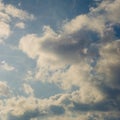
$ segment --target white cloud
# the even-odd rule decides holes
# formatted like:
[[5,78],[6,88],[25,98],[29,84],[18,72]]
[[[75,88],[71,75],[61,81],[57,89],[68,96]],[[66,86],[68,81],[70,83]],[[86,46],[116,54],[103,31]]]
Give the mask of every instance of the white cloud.
[[[17,119],[24,118],[26,113],[30,120],[39,120],[39,118],[44,120],[44,116],[49,120],[51,119],[56,120],[67,120],[80,119],[84,120],[93,119],[98,119],[102,120],[106,119],[117,118],[119,119],[119,95],[116,95],[117,93],[111,97],[108,90],[104,91],[102,87],[107,86],[111,88],[119,89],[120,87],[119,77],[120,65],[120,40],[115,40],[114,31],[111,36],[112,23],[113,24],[119,23],[119,13],[118,15],[119,2],[118,0],[110,1],[106,0],[101,3],[97,8],[92,8],[90,13],[84,15],[80,15],[70,21],[65,23],[58,32],[56,32],[48,26],[45,26],[43,30],[43,35],[39,36],[35,34],[29,34],[24,36],[20,39],[19,48],[31,58],[36,61],[36,72],[34,78],[32,71],[28,71],[27,74],[26,79],[36,79],[46,82],[51,82],[56,84],[63,89],[66,90],[72,89],[72,87],[77,86],[79,89],[75,91],[57,95],[45,99],[35,98],[33,94],[35,92],[29,84],[23,84],[23,89],[25,93],[29,95],[29,97],[18,96],[0,101],[0,110],[2,115],[8,114]],[[4,9],[4,4],[0,4],[0,10],[4,10],[6,14],[0,14],[2,17],[2,23],[8,25],[6,21],[10,21],[8,15],[22,20],[27,19],[33,19],[24,11],[19,10],[11,5],[6,5]],[[0,95],[4,96],[9,90],[8,84],[0,81]],[[9,71],[16,69],[4,61],[1,61],[0,68]],[[98,76],[96,79],[93,77],[96,73],[106,78],[101,81]],[[6,34],[7,38],[10,35],[3,32],[1,32],[1,37],[3,33],[3,38]],[[93,34],[100,36],[94,40]],[[16,26],[21,26],[21,23]],[[106,36],[106,32],[109,34]],[[96,42],[99,38],[100,40]],[[110,21],[110,25],[108,24]]]
[[0,65],[0,69],[8,71],[12,71],[15,70],[15,67],[14,67],[10,65],[4,61],[1,61]]
[[0,21],[0,39],[4,39],[8,38],[11,32],[9,24],[8,24],[4,22]]
[[6,114],[7,115],[9,113],[13,114],[15,116],[19,116],[24,114],[25,112],[31,110],[29,111],[34,110],[38,107],[35,105],[37,105],[34,98],[30,97],[31,98],[17,97],[19,98],[15,97],[11,97],[13,98],[10,98],[5,101],[5,105],[3,105],[0,111],[1,111],[1,113],[5,115]]
[[24,79],[27,81],[29,80],[33,80],[34,79],[34,75],[32,71],[28,70],[26,74]]
[[24,20],[28,19],[33,20],[34,18],[34,16],[28,13],[27,12],[17,8],[9,4],[10,5],[6,5],[4,6],[5,8],[4,9],[7,14],[15,18],[20,18],[18,19]]
[[31,14],[30,14],[27,12],[17,8],[12,5],[8,4],[4,4],[3,1],[0,1],[0,43],[4,43],[3,41],[8,38],[11,34],[12,33],[11,29],[12,25],[11,27],[11,21],[16,18],[17,20],[18,18],[20,22],[18,23],[16,23],[16,27],[18,27],[22,29],[25,28],[25,24],[21,21],[26,20],[32,20],[36,18]]
[[120,1],[118,0],[104,0],[106,1],[102,1],[100,5],[99,3],[99,6],[96,8],[92,8],[91,10],[93,11],[90,11],[99,15],[100,12],[102,12],[103,19],[104,19],[106,23],[108,21],[114,23],[112,24],[116,23],[120,23],[119,19],[120,19],[119,9],[120,7]]
[[10,94],[10,90],[6,82],[4,82],[0,81],[0,96],[9,96]]
[[113,88],[115,87],[119,88],[120,84],[119,79],[120,75],[119,77],[120,65],[120,40],[115,40],[117,41],[114,41],[107,43],[103,46],[104,45],[101,45],[100,50],[100,59],[98,61],[96,68],[98,73],[102,74],[105,78],[104,83],[106,83],[108,85],[112,86]]
[[[119,22],[119,14],[115,15],[117,20],[112,20],[111,16],[109,18],[109,13],[111,11],[112,13],[116,12],[119,7],[120,6],[116,4],[120,1],[117,0],[109,2],[108,0],[107,1],[103,1],[97,8],[91,8],[90,12],[88,14],[80,15],[70,21],[65,23],[58,32],[56,32],[46,25],[44,28],[43,34],[40,36],[34,34],[30,34],[22,37],[19,44],[19,48],[24,52],[31,58],[36,60],[37,64],[37,68],[36,76],[35,74],[36,79],[43,81],[53,82],[62,86],[62,88],[67,89],[72,87],[72,85],[82,86],[85,81],[89,82],[88,81],[93,78],[91,73],[94,68],[92,68],[91,64],[98,55],[99,57],[99,53],[98,42],[96,45],[95,41],[99,40],[100,44],[106,41],[106,42],[111,41],[114,37],[114,32],[112,33],[111,23],[112,24],[120,23]],[[64,69],[66,65],[70,65],[71,67],[67,70],[64,72],[58,71],[58,69]],[[49,71],[50,71],[54,74],[51,76],[49,76]],[[98,38],[94,38],[95,34]],[[103,11],[103,14],[101,14],[101,11]],[[108,9],[110,7],[110,11]],[[110,22],[111,24],[107,24]],[[108,34],[106,37],[106,33]],[[110,39],[108,38],[113,37]],[[104,41],[102,40],[105,39]]]
[[76,93],[76,91],[72,93],[72,97],[73,101],[80,103],[87,104],[92,104],[97,103],[104,100],[105,98],[104,92],[103,94],[99,89],[100,88],[96,88],[98,87],[91,85],[93,84],[86,84],[82,86],[81,85],[80,91],[77,91]]
[[34,95],[34,91],[32,87],[28,84],[23,83],[25,84],[23,84],[23,89],[26,94],[29,95]]
[[[56,84],[64,90],[68,90],[75,86],[76,86],[80,89],[74,92],[62,95],[58,95],[48,98],[50,99],[39,100],[42,106],[38,105],[41,109],[39,111],[45,114],[48,114],[48,109],[53,105],[61,105],[64,109],[70,113],[74,111],[86,111],[90,113],[90,116],[86,117],[84,114],[86,120],[90,117],[94,117],[97,119],[102,119],[106,116],[110,115],[110,111],[114,109],[117,111],[117,106],[119,102],[112,98],[108,90],[104,94],[104,86],[110,87],[105,89],[112,89],[112,88],[119,89],[120,84],[119,79],[120,63],[119,58],[120,60],[120,40],[116,40],[112,26],[119,23],[119,14],[114,16],[114,12],[119,12],[117,11],[119,4],[117,7],[118,0],[107,2],[103,1],[97,8],[91,8],[91,12],[85,15],[80,15],[70,21],[65,23],[58,32],[56,32],[48,26],[44,26],[43,35],[39,36],[35,34],[29,34],[21,38],[19,43],[19,47],[23,52],[27,54],[27,56],[35,60],[37,64],[36,63],[36,68],[35,79],[45,82],[51,82]],[[109,113],[106,115],[101,114],[98,118],[93,115],[94,114],[89,112],[94,111],[101,111],[103,110]],[[113,16],[117,18],[114,19],[108,14],[111,10]],[[101,80],[99,77],[101,76],[105,78]],[[112,100],[112,106],[108,105]],[[62,119],[58,117],[54,117],[54,119]],[[110,10],[106,10],[106,7],[110,8]]]
[[[30,58],[35,58],[39,53],[38,54],[39,50],[39,38],[34,34],[30,34],[32,35],[28,35],[21,38],[23,39],[21,39],[19,44],[19,48],[23,50],[23,52],[27,52],[25,53],[29,55],[28,56],[32,57]],[[34,46],[31,50],[31,47],[34,43]]]
[[66,32],[70,34],[78,31],[82,29],[89,29],[93,31],[95,31],[101,34],[102,36],[103,34],[103,30],[104,32],[105,26],[104,20],[101,15],[100,17],[99,15],[95,17],[94,16],[90,14],[91,15],[87,14],[89,15],[80,15],[73,19],[69,22],[64,25],[63,28],[65,31]]
[[[89,37],[85,36],[83,32],[79,33],[81,37],[80,39],[78,35],[72,34],[70,37],[68,34],[57,33],[54,31],[49,27],[45,27],[43,35],[39,37],[36,35],[35,34],[27,35],[21,38],[19,45],[19,48],[24,52],[30,57],[33,59],[36,59],[37,65],[37,71],[35,76],[37,80],[52,82],[59,84],[60,84],[61,87],[65,89],[71,88],[73,84],[74,85],[81,86],[83,81],[86,79],[90,79],[90,72],[92,68],[91,67],[88,63],[92,60],[91,59],[90,57],[90,61],[88,59],[90,55],[95,56],[93,55],[97,53],[91,53],[91,50],[87,49],[88,45],[92,47],[92,48],[95,46],[91,46],[91,42],[92,43]],[[62,73],[62,72],[57,69],[66,69],[65,67],[70,64],[71,67],[67,71]],[[50,70],[53,74],[53,76],[48,76]],[[58,72],[54,72],[57,70],[58,70]],[[32,47],[33,45],[34,43],[34,47]],[[76,37],[75,39],[73,38]],[[71,81],[70,83],[68,82]]]
[[[70,120],[77,118],[76,119],[80,118],[86,120],[90,119],[88,118],[95,119],[103,119],[110,116],[113,118],[119,118],[119,111],[109,110],[109,109],[105,112],[101,112],[99,108],[99,105],[96,109],[96,104],[100,102],[99,101],[95,101],[97,102],[91,104],[91,102],[89,103],[85,103],[85,100],[82,104],[81,102],[83,101],[79,98],[81,97],[79,93],[81,91],[77,91],[70,94],[62,94],[56,95],[46,99],[39,99],[32,97],[24,98],[26,97],[16,97],[10,98],[5,100],[3,105],[3,101],[0,101],[0,105],[1,105],[0,109],[1,113],[2,116],[5,115],[12,119],[14,118],[18,119],[25,118],[26,116],[26,114],[29,119],[43,119],[44,120],[44,118],[49,120],[51,118],[55,119],[53,120],[59,119],[57,120],[66,119],[72,119]],[[83,110],[84,110],[84,105],[86,109],[84,112],[80,112]],[[85,96],[89,96],[90,91],[87,95]],[[79,110],[78,107],[81,107],[79,112]],[[78,110],[76,113],[77,108]],[[77,106],[75,105],[76,103],[77,105]],[[103,105],[105,104],[100,104]],[[5,119],[8,120],[10,119]],[[95,90],[94,92],[96,92]],[[0,117],[1,119],[1,115]],[[97,96],[96,97],[97,99]]]
[[12,21],[11,20],[11,19],[9,15],[1,11],[0,12],[0,17],[1,21],[6,22]]
[[25,24],[22,22],[20,22],[15,25],[15,26],[21,29],[24,29],[25,28]]

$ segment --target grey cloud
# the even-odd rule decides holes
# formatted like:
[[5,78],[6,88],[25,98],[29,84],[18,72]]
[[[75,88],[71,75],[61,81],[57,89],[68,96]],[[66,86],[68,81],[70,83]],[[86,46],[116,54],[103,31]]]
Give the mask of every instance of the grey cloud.
[[[62,66],[62,67],[66,64],[70,64],[74,67],[77,63],[80,69],[82,63],[83,66],[88,65],[90,69],[85,69],[85,71],[81,71],[79,72],[83,74],[81,75],[81,79],[87,79],[85,76],[92,76],[92,73],[91,68],[94,69],[94,66],[99,66],[100,61],[103,59],[104,55],[102,57],[101,52],[101,51],[98,46],[104,46],[105,44],[115,40],[115,36],[111,24],[116,24],[120,22],[116,20],[112,20],[111,16],[109,16],[111,11],[114,13],[120,7],[115,5],[120,2],[117,0],[109,2],[108,0],[106,1],[108,2],[102,2],[95,8],[91,8],[91,9],[89,13],[84,15],[80,15],[68,22],[63,25],[58,33],[51,29],[50,27],[46,26],[44,28],[43,34],[39,37],[36,35],[27,35],[23,37],[20,41],[19,48],[29,56],[37,61],[37,70],[38,70],[35,75],[36,80],[37,79],[42,79],[49,82],[54,81],[52,80],[48,80],[48,70],[47,66],[48,68],[49,66],[49,70],[53,71],[53,68],[57,69]],[[120,69],[113,66],[114,70],[114,74],[116,73],[115,77],[119,78],[119,75],[115,72],[119,70]],[[116,13],[116,19],[118,19],[120,14]],[[94,73],[100,73],[99,70],[95,70]],[[100,63],[101,69],[105,66],[101,63],[101,65]],[[61,83],[64,87],[65,82],[63,83],[64,79]],[[54,82],[58,83],[58,82],[57,78]],[[31,49],[31,46],[34,46],[34,49]],[[111,66],[110,65],[108,69],[112,69]],[[75,79],[74,77],[72,83],[74,83]],[[40,68],[44,68],[43,69],[42,73]],[[118,7],[114,10],[114,6]],[[108,72],[104,71],[104,73],[108,74]],[[105,70],[108,68],[108,66],[106,66]],[[116,84],[118,82],[117,78],[116,80]],[[108,8],[111,8],[109,12]],[[110,54],[104,51],[106,54]],[[85,73],[87,73],[88,74],[84,76]],[[63,78],[66,79],[68,78]]]
[[103,112],[107,112],[114,111],[119,112],[120,110],[119,104],[120,104],[119,100],[118,100],[107,98],[106,100],[93,104],[85,104],[81,103],[73,102],[73,107],[68,108],[73,112],[77,111],[80,112],[87,112],[94,111]]
[[115,40],[111,42],[109,42],[107,43],[103,45],[103,43],[99,50],[100,54],[100,56],[97,62],[96,69],[97,67],[96,71],[103,76],[104,79],[102,80],[102,84],[106,84],[106,86],[110,86],[111,88],[115,88],[119,89],[120,87],[120,73],[119,75],[120,67],[120,60],[119,62],[120,56],[120,40]]
[[[9,115],[8,120],[31,120],[29,119],[34,118],[40,116],[40,114],[38,110],[37,109],[33,111],[26,111],[23,115],[19,116],[15,116],[11,114]],[[42,115],[41,114],[41,116],[42,116]]]
[[[61,94],[53,96],[48,99],[34,99],[36,100],[32,103],[35,104],[33,109],[32,110],[26,109],[23,113],[23,114],[14,115],[11,110],[10,112],[9,110],[8,114],[8,120],[29,120],[33,118],[38,118],[38,120],[57,117],[62,119],[62,117],[67,115],[67,113],[75,114],[78,116],[80,115],[78,114],[83,114],[83,113],[87,115],[88,111],[89,113],[89,117],[87,118],[99,118],[98,116],[94,116],[94,115],[97,111],[97,114],[104,114],[104,112],[107,113],[106,115],[107,118],[109,114],[110,115],[111,115],[112,118],[117,118],[117,115],[116,117],[114,116],[116,114],[119,113],[120,109],[119,104],[120,104],[119,99],[116,99],[116,97],[108,96],[103,100],[95,103],[82,103],[81,100],[78,101],[79,97],[76,93],[77,100],[75,97],[75,94],[72,94],[79,91],[75,91],[75,92],[66,94]],[[24,98],[26,102],[31,102],[28,100],[33,100],[31,99]],[[15,109],[17,110],[18,109],[19,111],[19,108],[16,108],[21,106],[15,106]],[[108,113],[111,111],[114,115],[112,115]],[[105,94],[110,94],[109,92],[113,91],[114,90],[109,91],[108,89],[108,93]],[[24,105],[27,104],[29,109],[29,105],[28,103],[24,103]],[[106,117],[103,115],[101,116],[104,118]],[[86,119],[84,120],[88,120],[90,119]],[[116,96],[118,96],[117,93]],[[16,111],[14,111],[14,112],[18,112]]]
[[105,86],[104,85],[104,89],[101,85],[101,87],[99,86],[101,89],[101,91],[103,91],[106,97],[104,97],[106,98],[102,100],[95,103],[83,103],[80,99],[79,101],[75,98],[75,94],[76,94],[76,98],[77,96],[79,100],[80,98],[78,97],[80,96],[75,93],[78,93],[78,91],[75,91],[71,94],[63,94],[62,96],[62,94],[55,97],[53,98],[58,101],[59,101],[61,105],[65,107],[68,111],[74,112],[78,111],[79,112],[89,112],[93,111],[96,112],[94,111],[103,112],[107,112],[114,111],[119,112],[120,110],[120,105],[119,107],[120,101],[120,94],[119,96],[120,90],[118,89],[113,89],[109,87]]
[[53,105],[51,106],[50,107],[50,112],[54,114],[55,115],[60,115],[65,114],[65,109],[61,106]]
[[[53,53],[58,57],[64,61],[64,60],[69,62],[70,61],[76,62],[80,62],[81,59],[85,57],[96,56],[98,53],[97,49],[94,45],[99,41],[99,36],[94,32],[90,30],[85,30],[83,29],[79,31],[78,32],[67,36],[67,35],[62,37],[58,40],[57,41],[49,40],[43,41],[42,45],[41,43],[42,49],[42,50],[49,53]],[[87,49],[86,53],[84,53],[84,49]]]
[[[53,105],[55,104],[50,105],[46,111],[48,116],[50,111],[53,115],[65,115],[66,109],[70,112],[83,112],[81,111],[88,112],[111,112],[109,111],[119,112],[120,110],[119,104],[120,98],[119,94],[120,90],[120,73],[119,75],[120,67],[120,40],[116,40],[116,37],[114,33],[113,25],[119,23],[119,18],[120,16],[117,11],[120,6],[116,4],[120,2],[117,0],[111,1],[108,0],[101,2],[99,6],[95,9],[91,9],[90,13],[87,15],[81,15],[70,21],[66,26],[66,30],[64,30],[60,33],[56,33],[51,29],[44,31],[43,36],[41,37],[37,37],[34,34],[32,41],[29,35],[21,39],[20,44],[20,49],[27,53],[28,56],[40,62],[43,61],[43,63],[37,66],[40,71],[44,63],[46,68],[47,61],[50,66],[54,66],[54,60],[56,60],[58,65],[61,61],[66,64],[71,64],[72,68],[77,62],[78,66],[73,69],[67,74],[63,74],[63,82],[61,79],[60,83],[67,87],[68,84],[77,85],[80,87],[80,91],[74,91],[74,95],[73,93],[65,95],[60,95],[55,98],[53,102],[58,101],[59,105]],[[81,61],[85,61],[85,64],[82,63],[83,70],[88,63],[91,68],[92,66],[92,70],[86,67],[85,71],[81,71],[81,65]],[[56,82],[56,85],[58,82],[57,77],[59,80],[62,75],[61,71],[52,82]],[[91,83],[85,89],[84,86],[85,84],[80,84],[81,80],[83,83],[87,82],[86,81]],[[32,52],[31,46],[33,43],[33,39],[35,43],[35,48]],[[38,78],[45,79],[40,77],[47,71],[48,67],[42,71],[42,75]],[[56,72],[54,72],[49,68],[53,73],[53,77]],[[106,119],[111,120],[107,115]],[[84,77],[83,73],[88,73]],[[78,79],[76,83],[74,83],[76,79]],[[83,76],[80,80],[79,78],[83,75]],[[114,117],[113,117],[113,119],[119,119]],[[67,73],[70,68],[65,72]],[[82,90],[81,94],[78,93]],[[91,60],[93,61],[91,66]],[[92,76],[90,79],[88,76]],[[51,58],[52,55],[54,59]],[[90,80],[85,80],[89,78]],[[82,22],[79,20],[83,20]],[[39,57],[36,59],[35,57]],[[53,61],[52,63],[49,61]],[[96,87],[94,90],[94,86]],[[77,73],[79,74],[74,74]],[[83,86],[83,91],[82,89]]]

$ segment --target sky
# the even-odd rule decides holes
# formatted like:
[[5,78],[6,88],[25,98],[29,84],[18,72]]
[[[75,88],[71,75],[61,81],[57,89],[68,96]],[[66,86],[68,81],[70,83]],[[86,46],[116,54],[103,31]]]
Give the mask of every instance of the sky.
[[119,10],[120,6],[120,0],[22,0],[0,0],[0,120],[120,120],[120,53],[120,14]]

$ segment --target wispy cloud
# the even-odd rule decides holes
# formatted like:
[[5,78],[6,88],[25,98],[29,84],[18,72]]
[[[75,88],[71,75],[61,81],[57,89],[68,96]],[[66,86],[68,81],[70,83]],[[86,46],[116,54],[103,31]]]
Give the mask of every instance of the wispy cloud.
[[15,67],[14,67],[10,65],[4,61],[1,61],[0,65],[0,69],[8,71],[12,71],[15,70]]
[[29,84],[25,84],[24,82],[23,87],[23,91],[28,95],[34,95],[34,91],[30,85]]

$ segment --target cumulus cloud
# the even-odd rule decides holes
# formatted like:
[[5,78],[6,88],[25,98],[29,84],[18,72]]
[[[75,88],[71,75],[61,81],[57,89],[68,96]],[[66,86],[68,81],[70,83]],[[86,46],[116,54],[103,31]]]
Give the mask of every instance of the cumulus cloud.
[[6,13],[12,17],[22,19],[20,20],[24,20],[28,19],[33,20],[34,18],[34,16],[28,13],[27,12],[17,8],[12,5],[8,4],[9,5],[2,5],[5,7],[2,7],[2,10],[6,11],[4,12]]
[[9,36],[11,32],[9,24],[5,23],[1,21],[0,22],[0,39],[5,39]]
[[[19,114],[15,115],[16,112],[15,109],[11,112],[12,116],[16,116],[19,118],[27,115],[26,119],[39,119],[41,116],[43,120],[46,115],[48,118],[48,120],[52,118],[56,120],[57,119],[82,119],[86,120],[95,119],[106,119],[110,120],[111,118],[115,119],[119,119],[119,109],[120,111],[119,102],[120,98],[119,93],[120,91],[119,86],[120,81],[119,79],[120,63],[119,58],[120,60],[120,40],[117,40],[115,35],[113,25],[119,24],[119,20],[120,14],[118,13],[119,5],[119,0],[107,0],[102,2],[95,8],[91,8],[89,13],[84,15],[80,15],[70,21],[68,21],[62,25],[62,26],[58,31],[54,31],[53,29],[48,26],[44,26],[43,32],[40,36],[35,34],[30,34],[23,36],[20,40],[19,44],[19,48],[29,57],[35,60],[36,64],[35,79],[45,82],[51,82],[56,84],[60,87],[65,90],[69,90],[76,86],[78,87],[78,90],[70,93],[62,94],[53,96],[48,99],[31,99],[35,102],[32,103],[33,107],[28,110],[22,109],[21,106],[14,105],[17,111],[17,107],[19,107],[19,111],[23,111]],[[34,115],[30,117],[28,113],[32,113],[28,111],[32,111],[36,110],[36,118]],[[26,106],[28,100],[24,98],[19,98],[19,99],[24,99],[24,103]],[[29,75],[34,75],[30,72],[28,72]]]
[[34,75],[32,71],[28,70],[25,76],[24,80],[29,81],[29,80],[33,80],[34,79]]
[[[93,64],[95,65],[97,63],[97,59],[101,53],[99,50],[99,45],[114,40],[114,32],[112,32],[112,25],[120,23],[119,22],[119,14],[116,19],[118,20],[110,20],[113,18],[108,15],[112,12],[116,12],[119,7],[119,5],[117,5],[119,1],[117,0],[109,2],[108,0],[100,3],[97,8],[91,8],[89,13],[88,14],[80,15],[70,21],[69,21],[64,24],[63,25],[60,30],[56,32],[51,28],[48,26],[44,26],[43,31],[43,35],[39,36],[35,34],[29,34],[21,38],[19,45],[19,48],[28,55],[31,59],[36,59],[37,65],[37,71],[35,77],[40,80],[45,81],[47,81],[46,80],[50,82],[52,81],[58,84],[59,83],[64,88],[69,88],[73,85],[81,86],[83,82],[87,82],[91,79],[93,79],[91,74],[94,70]],[[72,66],[65,70],[67,65],[68,65]],[[106,9],[108,8],[112,8],[110,10]],[[60,72],[63,70],[64,68],[64,72]],[[107,8],[105,7],[107,4]],[[33,46],[34,43],[34,48]]]
[[9,87],[6,82],[4,82],[0,81],[0,97],[3,96],[9,96],[10,95],[10,91]]
[[[96,49],[97,48],[93,45],[92,44],[92,40],[94,40],[95,38],[92,39],[92,35],[90,35],[95,33],[93,32],[85,31],[89,33],[88,34],[87,40],[83,31],[80,31],[80,35],[76,34],[74,34],[70,36],[65,35],[61,36],[61,34],[58,34],[53,31],[50,27],[46,27],[44,28],[45,32],[44,31],[43,36],[39,37],[37,35],[33,34],[25,36],[20,40],[19,48],[24,52],[30,57],[34,59],[38,58],[37,59],[37,63],[38,71],[36,75],[37,80],[38,79],[45,80],[45,79],[41,77],[44,76],[46,70],[50,70],[54,72],[56,69],[65,67],[65,66],[70,64],[72,66],[69,71],[70,71],[72,75],[72,70],[79,71],[79,72],[79,75],[81,71],[81,77],[80,77],[82,80],[82,72],[85,77],[86,75],[90,70],[91,69],[88,62],[86,62],[88,59],[88,57],[94,56],[97,54],[97,50],[95,53],[92,49]],[[31,47],[34,43],[34,47],[32,50]],[[75,75],[72,76],[74,76],[78,75],[77,71],[76,73],[75,71]],[[81,67],[79,67],[78,68],[78,64],[81,65]],[[85,62],[82,61],[84,58]],[[82,67],[82,66],[84,66],[84,70]],[[90,59],[89,63],[91,61]],[[69,74],[65,73],[67,74],[66,76]],[[87,47],[89,46],[90,48]],[[64,72],[63,74],[65,74]],[[80,81],[79,79],[78,81]],[[96,37],[97,39],[97,36]],[[67,84],[67,81],[66,82]]]
[[108,0],[101,2],[101,4],[98,4],[100,5],[96,8],[92,8],[91,11],[94,13],[100,14],[98,13],[102,12],[102,17],[103,17],[105,21],[112,22],[113,24],[116,23],[120,23],[119,19],[120,19],[119,9],[120,5],[120,1],[118,0]]
[[4,13],[1,11],[0,12],[0,17],[1,21],[8,22],[10,21],[10,16],[8,14]]
[[[98,101],[95,103],[82,103],[82,102],[79,98],[81,97],[78,95],[79,91],[76,91],[76,92],[64,94],[59,94],[46,99],[40,99],[32,97],[24,98],[26,97],[16,97],[10,98],[5,100],[3,105],[3,101],[1,101],[1,115],[6,115],[8,119],[6,120],[23,119],[21,120],[40,119],[48,119],[52,118],[56,120],[57,119],[70,119],[72,120],[74,118],[79,119],[77,118],[87,120],[91,118],[92,119],[97,119],[99,118],[104,119],[109,116],[113,117],[114,118],[119,118],[119,113],[116,109],[114,102],[112,104],[108,101],[104,102]],[[102,108],[102,112],[100,106],[104,106],[103,105],[106,107]],[[75,97],[76,95],[77,99]],[[104,109],[105,113],[103,111]],[[108,104],[109,103],[111,104]]]
[[[3,43],[3,40],[8,38],[11,34],[12,32],[11,28],[11,24],[10,22],[14,19],[19,19],[20,21],[27,20],[32,20],[36,18],[31,14],[30,14],[27,12],[17,8],[12,5],[8,4],[4,4],[3,1],[0,1],[0,43]],[[18,24],[17,22],[16,27],[18,27],[22,29],[26,26],[21,22],[19,23]]]
[[96,68],[98,73],[102,74],[104,77],[105,78],[103,82],[104,83],[114,88],[118,88],[119,90],[120,86],[120,79],[119,81],[120,77],[119,73],[120,69],[120,60],[119,62],[120,58],[120,40],[115,40],[117,41],[113,41],[103,45],[101,45],[100,50],[100,57],[97,63],[97,64]]

